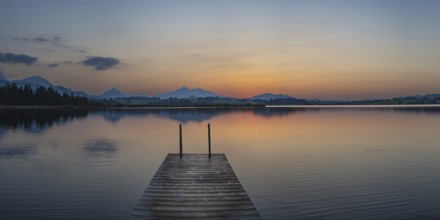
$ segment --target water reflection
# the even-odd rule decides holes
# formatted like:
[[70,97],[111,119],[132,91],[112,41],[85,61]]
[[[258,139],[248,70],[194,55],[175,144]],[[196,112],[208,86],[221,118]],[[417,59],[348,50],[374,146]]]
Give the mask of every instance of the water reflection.
[[210,120],[221,115],[243,113],[252,113],[253,115],[265,118],[280,117],[286,117],[292,114],[318,112],[323,110],[328,111],[369,111],[392,112],[415,114],[440,114],[440,107],[393,107],[387,106],[365,107],[348,107],[346,106],[332,107],[321,106],[323,107],[293,107],[271,108],[171,108],[157,109],[140,108],[124,109],[116,109],[91,112],[87,110],[45,109],[0,109],[0,135],[4,131],[1,127],[5,127],[6,129],[21,130],[32,133],[39,133],[51,127],[56,124],[61,124],[86,117],[91,114],[97,115],[112,123],[118,123],[123,117],[146,117],[150,116],[163,118],[175,121],[183,124],[191,122],[200,123]]
[[385,112],[396,112],[414,114],[412,113],[423,114],[440,114],[440,105],[428,105],[424,106],[416,105],[412,106],[408,105],[403,105],[399,106],[395,105],[370,105],[372,106],[364,105],[347,105],[327,106],[275,106],[264,108],[271,110],[266,110],[275,114],[283,112],[288,114],[292,113],[301,112],[308,112],[315,111],[313,112],[322,111],[362,111]]
[[192,122],[199,123],[205,122],[222,115],[230,114],[251,113],[254,115],[267,118],[272,117],[283,117],[291,114],[309,111],[319,111],[319,108],[175,108],[153,109],[141,109],[143,108],[136,109],[116,109],[94,113],[102,116],[106,120],[112,123],[116,123],[125,117],[145,117],[150,116],[163,118],[175,121],[184,124]]
[[118,152],[119,148],[116,140],[106,139],[94,139],[92,140],[87,140],[85,141],[83,150],[86,152],[87,156],[92,157],[111,157],[115,155]]
[[151,116],[165,118],[185,124],[191,122],[202,123],[202,122],[211,120],[221,115],[243,113],[252,113],[253,115],[265,118],[280,117],[286,117],[292,114],[318,112],[323,110],[328,111],[378,111],[393,112],[425,114],[440,114],[440,106],[436,107],[392,107],[388,106],[366,107],[347,106],[333,107],[329,108],[324,106],[320,107],[299,107],[291,106],[293,107],[272,108],[274,107],[268,108],[176,108],[154,109],[123,109],[111,110],[95,113],[102,116],[106,120],[113,123],[116,123],[124,117],[142,117]]
[[309,112],[316,112],[321,110],[318,108],[308,108],[296,107],[292,107],[288,108],[286,107],[284,108],[256,108],[251,110],[254,115],[266,118],[279,117],[286,117],[292,114],[302,113]]
[[63,124],[67,122],[86,117],[89,111],[85,110],[78,110],[56,109],[0,109],[0,126],[8,129],[17,130],[24,130],[31,133],[39,133],[51,127],[56,124]]
[[115,109],[96,113],[100,115],[106,120],[113,123],[116,123],[125,117],[142,117],[151,116],[169,119],[181,123],[195,122],[200,123],[206,121],[223,114],[242,112],[246,112],[252,109],[228,108],[165,108],[161,109],[157,108],[153,109],[135,108],[127,109]]
[[37,153],[37,149],[35,145],[27,143],[17,143],[15,144],[1,144],[0,147],[0,158],[9,159],[14,158],[18,158],[23,159],[28,157],[29,156],[34,155]]
[[377,111],[397,112],[400,113],[420,114],[428,114],[433,115],[440,114],[440,106],[434,107],[436,106],[428,107],[416,107],[407,106],[403,107],[386,107],[370,109],[370,110]]
[[[184,152],[202,153],[207,151],[206,119],[212,123],[212,141],[214,153],[225,153],[244,187],[262,215],[266,219],[419,219],[425,216],[431,219],[440,219],[440,164],[437,159],[440,154],[438,128],[440,121],[440,108],[430,107],[371,107],[340,107],[249,108],[197,109],[118,109],[98,111],[19,110],[9,111],[0,110],[0,156],[0,219],[126,219],[167,153],[178,151],[178,123],[184,123]],[[33,128],[43,132],[33,136]]]

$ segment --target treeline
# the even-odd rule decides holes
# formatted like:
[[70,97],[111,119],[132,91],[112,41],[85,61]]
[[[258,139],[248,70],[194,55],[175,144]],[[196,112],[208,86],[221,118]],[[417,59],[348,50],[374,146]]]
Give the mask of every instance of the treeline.
[[265,105],[258,103],[250,102],[246,100],[237,99],[231,98],[209,97],[203,98],[175,98],[161,99],[154,97],[131,97],[127,98],[119,98],[104,100],[100,100],[101,103],[110,106],[118,107],[131,106],[154,107],[242,107],[260,107]]
[[386,99],[374,100],[370,100],[352,101],[347,103],[347,104],[356,105],[407,105],[428,104],[440,104],[440,97],[428,97],[414,98],[410,97],[408,98],[400,98]]
[[47,87],[39,86],[34,91],[30,85],[26,85],[22,87],[18,87],[15,83],[9,83],[0,88],[0,105],[38,105],[45,106],[68,105],[90,105],[89,101],[86,97],[76,96],[71,95],[64,93],[65,94],[60,94],[51,87],[45,88]]

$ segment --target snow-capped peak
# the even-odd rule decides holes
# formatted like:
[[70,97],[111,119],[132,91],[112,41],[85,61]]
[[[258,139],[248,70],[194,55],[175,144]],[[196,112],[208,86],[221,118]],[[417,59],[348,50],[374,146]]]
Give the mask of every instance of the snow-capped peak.
[[158,97],[162,99],[175,98],[188,98],[195,97],[199,98],[212,97],[219,97],[218,95],[207,90],[204,90],[200,88],[194,89],[190,89],[184,86],[179,89],[165,93],[157,94],[156,97]]
[[50,82],[43,78],[39,76],[32,76],[30,77],[24,78],[20,80],[14,80],[14,82],[18,82],[30,84],[34,84],[43,86],[47,87],[54,86],[54,85],[50,83]]
[[125,93],[124,95],[122,92],[115,88],[112,88],[104,92],[100,95],[97,97],[101,99],[118,98],[122,98],[125,97]]

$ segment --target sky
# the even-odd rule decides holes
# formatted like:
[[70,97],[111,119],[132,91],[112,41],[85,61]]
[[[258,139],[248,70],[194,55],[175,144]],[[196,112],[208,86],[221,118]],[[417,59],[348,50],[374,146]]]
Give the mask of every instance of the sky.
[[388,98],[407,95],[440,93],[440,1],[432,0],[226,0],[118,0],[0,0],[0,70],[7,79],[18,79],[34,75],[41,76],[54,83],[90,93],[97,94],[114,87],[126,93],[153,95],[186,86],[192,88],[202,88],[224,96],[242,98],[268,92],[285,94],[301,98],[346,99]]

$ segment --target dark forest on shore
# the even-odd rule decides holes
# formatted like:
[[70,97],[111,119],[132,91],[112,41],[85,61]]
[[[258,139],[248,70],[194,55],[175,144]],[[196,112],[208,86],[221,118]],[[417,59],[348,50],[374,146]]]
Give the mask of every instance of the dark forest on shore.
[[109,99],[98,99],[91,97],[82,96],[65,93],[61,94],[51,87],[40,86],[35,88],[28,85],[22,86],[18,86],[14,83],[9,83],[0,88],[0,106],[67,106],[90,107],[263,107],[267,105],[401,105],[424,104],[440,104],[440,95],[434,94],[422,96],[417,96],[403,97],[388,99],[363,100],[343,101],[337,101],[313,99],[313,100],[294,98],[293,97],[264,100],[256,99],[243,99],[223,97],[210,97],[174,98],[162,99],[155,97],[132,97]]
[[27,106],[31,105],[46,106],[71,105],[77,105],[82,106],[91,104],[88,98],[84,97],[70,95],[65,93],[64,94],[60,94],[51,87],[45,88],[47,87],[40,86],[33,90],[29,84],[19,88],[16,84],[12,83],[13,84],[7,84],[0,88],[0,105],[9,106],[22,106],[26,105]]

